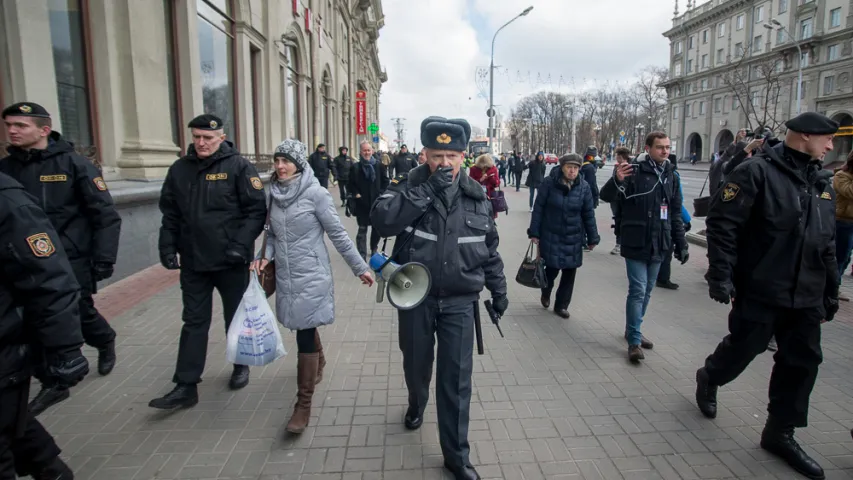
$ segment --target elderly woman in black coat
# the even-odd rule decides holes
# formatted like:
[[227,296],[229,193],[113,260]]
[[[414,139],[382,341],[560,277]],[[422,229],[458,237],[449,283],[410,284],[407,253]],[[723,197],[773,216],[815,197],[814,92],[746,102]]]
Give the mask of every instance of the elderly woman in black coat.
[[585,235],[588,240],[588,246],[591,251],[600,241],[594,213],[594,201],[591,187],[579,176],[582,160],[578,154],[569,154],[560,158],[560,169],[553,169],[550,176],[541,184],[535,202],[528,235],[539,247],[539,251],[546,268],[547,286],[542,289],[541,304],[546,308],[550,308],[551,294],[557,276],[562,272],[562,276],[556,295],[554,311],[563,318],[570,318],[568,309],[572,296],[577,268],[582,265],[583,247]]

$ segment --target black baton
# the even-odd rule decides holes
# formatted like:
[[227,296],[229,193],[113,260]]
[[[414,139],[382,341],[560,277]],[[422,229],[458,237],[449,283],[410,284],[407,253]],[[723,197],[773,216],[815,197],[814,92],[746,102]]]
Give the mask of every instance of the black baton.
[[474,305],[474,319],[475,331],[478,354],[483,356],[484,352],[484,348],[481,323],[479,307],[479,302],[475,300]]

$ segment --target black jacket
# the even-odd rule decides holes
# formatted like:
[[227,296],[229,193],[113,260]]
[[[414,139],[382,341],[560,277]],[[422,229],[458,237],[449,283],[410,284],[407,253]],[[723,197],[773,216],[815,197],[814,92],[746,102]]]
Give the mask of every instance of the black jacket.
[[821,170],[819,162],[811,161],[804,171],[798,169],[796,158],[804,165],[807,161],[804,154],[787,149],[781,144],[764,149],[731,172],[717,197],[713,198],[706,222],[706,236],[708,243],[709,272],[707,278],[709,282],[733,281],[737,297],[750,298],[769,305],[790,308],[822,307],[824,298],[837,295],[838,273],[835,252],[835,193],[832,187],[832,172]]
[[516,156],[511,156],[508,162],[508,167],[510,172],[516,173],[520,173],[524,171],[527,167],[523,159],[519,156],[515,155]]
[[423,217],[413,232],[410,242],[395,258],[398,263],[419,262],[427,267],[432,277],[429,296],[445,298],[454,297],[461,302],[476,300],[485,286],[493,296],[506,295],[507,288],[502,259],[497,250],[499,238],[493,218],[491,205],[480,184],[473,180],[461,168],[458,174],[459,181],[458,198],[447,211],[426,182],[431,173],[428,165],[422,165],[403,175],[395,178],[387,190],[373,206],[370,217],[372,226],[384,237],[396,236],[395,245],[400,245],[408,235],[419,218]]
[[[637,175],[627,177],[620,185],[614,175],[601,189],[601,199],[608,203],[619,202],[618,229],[621,235],[620,242],[621,255],[626,258],[648,262],[660,262],[671,249],[681,253],[688,250],[681,211],[682,203],[678,182],[672,163],[664,162],[660,178],[652,159],[645,157],[637,163],[639,171]],[[662,207],[665,203],[667,207],[666,220],[662,219]]]
[[226,251],[233,250],[241,255],[245,264],[253,259],[254,242],[263,230],[267,209],[262,181],[253,165],[240,155],[229,141],[224,141],[217,152],[205,159],[200,159],[196,156],[194,147],[190,146],[186,155],[175,162],[170,168],[162,187],[159,206],[163,215],[159,241],[160,256],[177,253],[180,257],[181,267],[196,271],[211,271],[222,270],[234,264],[226,260]]
[[408,172],[418,166],[417,157],[408,151],[407,153],[399,153],[391,162],[391,172],[389,172],[391,178]]
[[7,174],[22,184],[28,193],[35,197],[37,203],[47,215],[53,225],[70,260],[88,260],[94,263],[116,264],[122,219],[115,208],[113,200],[99,171],[90,160],[74,152],[73,144],[62,139],[58,132],[51,132],[49,145],[46,149],[25,151],[16,147],[9,147],[9,156],[0,161],[0,172]]
[[580,170],[580,174],[590,187],[593,199],[594,205],[596,207],[598,206],[600,198],[600,194],[596,176],[597,168],[594,163],[588,162],[584,162]]
[[332,158],[328,152],[323,152],[315,151],[309,156],[308,160],[309,164],[314,172],[315,177],[320,178],[329,178],[330,174],[334,175],[336,179],[338,178]]
[[48,355],[77,351],[83,344],[78,307],[79,287],[59,238],[49,219],[20,184],[7,175],[0,174],[0,259],[0,390],[29,382],[32,362],[29,345],[35,344],[43,347]]
[[[350,169],[348,184],[348,193],[352,198],[352,203],[357,221],[360,226],[368,226],[370,223],[370,211],[373,204],[379,197],[382,192],[389,186],[388,168],[375,159],[373,165],[375,174],[372,182],[365,176],[360,161],[353,163]],[[355,197],[360,194],[360,198]]]
[[348,183],[351,167],[357,161],[348,155],[340,155],[334,158],[335,172],[336,172],[335,177],[338,183]]
[[530,170],[526,179],[525,185],[531,188],[536,188],[545,180],[546,165],[543,158],[542,160],[535,160],[529,163],[526,167]]

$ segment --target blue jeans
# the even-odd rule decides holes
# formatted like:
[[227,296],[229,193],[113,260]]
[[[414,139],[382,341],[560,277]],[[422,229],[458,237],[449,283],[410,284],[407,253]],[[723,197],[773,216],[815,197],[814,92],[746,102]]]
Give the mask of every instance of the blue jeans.
[[537,188],[533,186],[529,187],[529,207],[532,209],[534,205],[535,197],[537,189]]
[[836,255],[839,272],[839,283],[850,263],[851,257],[851,250],[853,250],[853,223],[839,220],[836,220]]
[[626,332],[629,345],[640,345],[642,336],[640,329],[661,264],[660,262],[646,262],[626,258],[626,265],[629,284],[629,289],[626,304]]

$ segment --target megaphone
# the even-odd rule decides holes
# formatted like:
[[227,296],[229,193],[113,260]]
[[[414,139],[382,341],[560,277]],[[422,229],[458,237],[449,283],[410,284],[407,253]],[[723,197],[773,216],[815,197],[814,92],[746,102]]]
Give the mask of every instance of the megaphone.
[[399,310],[410,310],[420,305],[426,297],[431,287],[431,276],[429,271],[422,263],[412,262],[401,265],[388,261],[388,257],[381,253],[376,253],[370,259],[370,268],[376,272],[378,281],[377,303],[381,303],[386,292],[390,304]]

